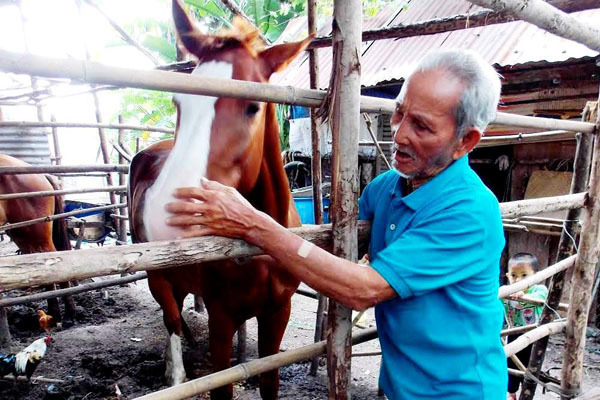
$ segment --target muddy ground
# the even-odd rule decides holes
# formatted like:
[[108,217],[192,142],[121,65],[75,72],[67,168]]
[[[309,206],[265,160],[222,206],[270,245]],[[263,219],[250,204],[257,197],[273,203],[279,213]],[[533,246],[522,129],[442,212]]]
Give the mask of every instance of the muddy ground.
[[[0,380],[0,399],[53,399],[116,399],[115,386],[129,399],[165,388],[164,374],[165,366],[162,357],[166,336],[160,309],[151,296],[145,280],[125,286],[98,290],[74,296],[80,311],[74,324],[52,332],[54,340],[33,376],[64,380],[60,383],[19,382],[15,385],[12,381]],[[308,400],[327,398],[327,383],[325,367],[321,367],[316,378],[308,375],[309,363],[305,362],[280,369],[280,398]],[[192,297],[188,296],[183,314],[199,342],[195,349],[185,344],[184,360],[188,378],[195,378],[209,373],[211,369],[207,346],[207,314],[194,312]],[[295,348],[312,343],[316,304],[316,300],[295,294],[293,301],[292,315],[280,350]],[[38,308],[46,308],[46,302],[13,307],[8,311],[14,350],[21,349],[44,334],[38,327],[36,312]],[[352,369],[352,399],[377,399],[378,356],[354,357]],[[600,386],[600,336],[591,330],[586,353],[584,387]],[[552,337],[545,367],[554,376],[558,376],[564,344],[563,336]],[[235,399],[260,400],[257,378],[235,385]],[[257,358],[256,327],[255,319],[248,323],[248,358]],[[379,350],[378,341],[373,341],[354,347],[354,353],[374,352]],[[362,327],[374,324],[372,311],[361,320]],[[539,399],[557,399],[557,395],[540,392]],[[209,395],[199,395],[197,399],[208,399]]]

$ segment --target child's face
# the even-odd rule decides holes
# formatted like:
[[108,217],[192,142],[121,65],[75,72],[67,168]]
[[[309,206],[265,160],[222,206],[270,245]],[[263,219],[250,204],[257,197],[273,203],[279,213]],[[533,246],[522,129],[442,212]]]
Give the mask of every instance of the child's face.
[[530,276],[536,274],[531,264],[525,263],[519,263],[513,264],[509,263],[508,270],[507,274],[506,274],[510,284],[516,283],[517,282]]

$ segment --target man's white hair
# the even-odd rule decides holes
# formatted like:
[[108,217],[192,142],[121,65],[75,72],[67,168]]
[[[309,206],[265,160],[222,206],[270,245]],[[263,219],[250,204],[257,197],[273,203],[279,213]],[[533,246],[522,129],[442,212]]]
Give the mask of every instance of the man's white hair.
[[[449,49],[447,50],[436,50],[429,53],[421,60],[411,75],[415,73],[441,69],[447,71],[464,84],[464,90],[454,111],[457,128],[456,133],[457,137],[462,137],[470,127],[475,127],[483,132],[487,126],[495,117],[501,89],[500,75],[483,58],[473,51],[458,49]],[[410,75],[404,83],[396,101],[401,102],[404,96],[410,79]]]

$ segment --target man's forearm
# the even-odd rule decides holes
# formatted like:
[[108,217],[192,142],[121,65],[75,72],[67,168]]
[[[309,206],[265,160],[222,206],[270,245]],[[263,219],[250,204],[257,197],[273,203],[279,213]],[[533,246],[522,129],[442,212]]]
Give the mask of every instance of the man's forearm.
[[395,292],[383,278],[375,270],[332,255],[326,251],[310,244],[277,223],[265,214],[258,212],[255,227],[248,232],[246,240],[250,243],[262,248],[266,253],[274,258],[290,273],[316,290],[354,309],[364,309],[395,296]]

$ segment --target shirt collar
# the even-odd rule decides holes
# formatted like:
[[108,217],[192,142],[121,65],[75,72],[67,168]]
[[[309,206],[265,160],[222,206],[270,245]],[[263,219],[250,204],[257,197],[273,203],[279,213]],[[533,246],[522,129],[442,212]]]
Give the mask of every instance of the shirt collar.
[[465,155],[452,163],[437,175],[423,185],[406,196],[402,196],[402,190],[401,177],[398,179],[396,184],[390,193],[393,197],[398,195],[405,204],[415,212],[437,197],[440,191],[447,186],[447,184],[455,180],[457,176],[462,175],[463,171],[468,167],[468,155]]

